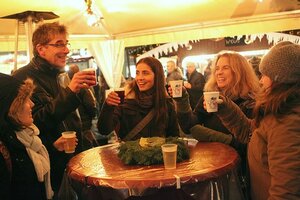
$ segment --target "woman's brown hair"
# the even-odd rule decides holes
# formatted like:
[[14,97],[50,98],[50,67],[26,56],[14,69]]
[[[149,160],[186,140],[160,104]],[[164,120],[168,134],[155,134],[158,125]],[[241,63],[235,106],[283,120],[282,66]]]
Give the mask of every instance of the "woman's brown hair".
[[275,116],[276,118],[280,120],[280,116],[292,113],[292,109],[298,105],[300,105],[300,81],[291,84],[273,82],[270,88],[266,91],[256,96],[256,103],[253,112],[255,119],[255,123],[258,128],[260,122],[263,117],[270,114]]
[[[154,92],[153,97],[154,101],[155,119],[156,124],[160,126],[167,123],[165,123],[167,114],[167,107],[166,100],[167,94],[166,96],[165,81],[165,77],[162,64],[161,65],[160,61],[155,58],[151,57],[147,57],[139,60],[136,65],[137,67],[140,63],[144,63],[150,67],[154,74],[154,84],[153,88]],[[135,83],[133,88],[136,93],[140,92],[136,84]]]

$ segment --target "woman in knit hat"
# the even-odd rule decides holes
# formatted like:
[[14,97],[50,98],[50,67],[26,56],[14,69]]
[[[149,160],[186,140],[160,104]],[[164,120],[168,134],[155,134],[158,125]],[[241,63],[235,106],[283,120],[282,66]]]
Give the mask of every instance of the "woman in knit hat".
[[223,102],[219,107],[218,116],[226,127],[228,127],[238,140],[244,143],[248,143],[248,159],[251,183],[251,195],[253,200],[280,199],[300,199],[300,100],[300,45],[285,41],[277,44],[263,57],[259,67],[262,76],[260,82],[265,92],[256,97],[256,104],[254,110],[254,120],[249,120],[229,98],[223,96]]
[[[22,199],[39,200],[48,199],[52,199],[53,195],[50,179],[50,162],[48,152],[38,136],[39,132],[38,128],[34,125],[31,110],[34,104],[30,99],[34,86],[32,80],[28,79],[23,83],[10,76],[0,73],[0,140],[1,144],[0,165],[0,200],[11,199],[15,200]],[[65,140],[61,137],[56,141],[54,145],[57,149],[62,151]]]

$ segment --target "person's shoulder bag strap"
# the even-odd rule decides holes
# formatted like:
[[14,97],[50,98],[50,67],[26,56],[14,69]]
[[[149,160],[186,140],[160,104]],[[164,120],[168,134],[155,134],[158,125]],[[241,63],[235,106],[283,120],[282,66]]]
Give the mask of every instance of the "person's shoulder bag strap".
[[152,109],[136,126],[129,132],[123,140],[126,141],[131,140],[135,136],[150,122],[154,115],[154,109]]

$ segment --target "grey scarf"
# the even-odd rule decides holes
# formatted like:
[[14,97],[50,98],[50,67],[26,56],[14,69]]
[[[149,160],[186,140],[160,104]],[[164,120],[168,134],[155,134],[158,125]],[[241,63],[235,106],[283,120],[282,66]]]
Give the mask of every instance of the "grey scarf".
[[39,132],[38,128],[34,125],[29,126],[31,127],[27,127],[21,131],[17,131],[16,134],[18,139],[25,147],[29,156],[33,162],[38,179],[40,182],[44,182],[45,184],[47,199],[52,199],[53,195],[54,194],[51,186],[50,177],[50,161],[48,152],[46,148],[42,143],[41,139],[38,137],[39,133]]

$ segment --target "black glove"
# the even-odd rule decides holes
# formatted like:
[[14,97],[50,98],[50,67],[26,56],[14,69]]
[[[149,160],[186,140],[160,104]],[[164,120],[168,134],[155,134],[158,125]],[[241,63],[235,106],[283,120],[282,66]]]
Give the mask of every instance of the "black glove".
[[233,140],[233,136],[229,134],[225,134],[221,132],[205,127],[201,125],[196,125],[190,129],[190,133],[191,133],[193,137],[199,141],[212,142],[220,142],[226,144],[231,144],[232,140]]

